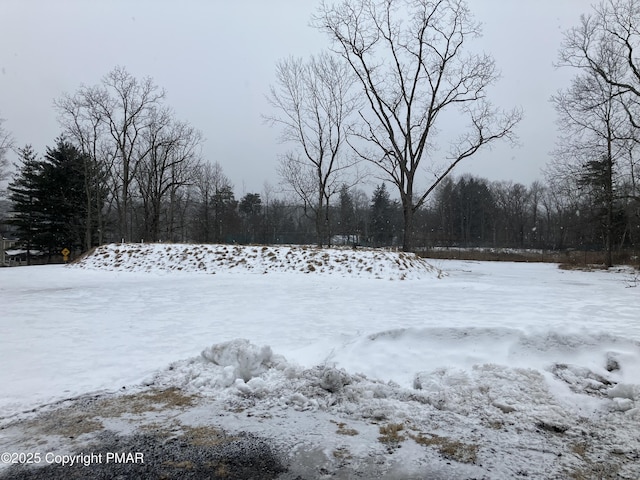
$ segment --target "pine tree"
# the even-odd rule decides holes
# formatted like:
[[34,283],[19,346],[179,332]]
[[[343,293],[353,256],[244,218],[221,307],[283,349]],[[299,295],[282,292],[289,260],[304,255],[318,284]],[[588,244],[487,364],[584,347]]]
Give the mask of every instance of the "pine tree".
[[592,212],[592,221],[596,221],[601,230],[605,248],[605,265],[609,267],[613,265],[613,252],[614,242],[620,241],[626,220],[624,209],[616,195],[616,185],[614,172],[615,164],[610,157],[605,156],[601,159],[587,161],[583,166],[583,170],[578,180],[578,185],[589,193]]
[[340,191],[339,218],[339,223],[338,234],[345,236],[350,236],[355,234],[356,227],[354,201],[347,185],[343,184]]
[[392,219],[392,205],[389,194],[384,183],[375,188],[372,199],[371,208],[370,232],[373,244],[377,246],[389,245],[393,242],[394,231]]
[[78,149],[60,137],[55,148],[47,148],[42,173],[41,185],[47,196],[42,202],[46,207],[46,214],[47,220],[45,228],[48,252],[57,253],[65,247],[73,251],[82,249],[86,214],[84,159]]
[[262,214],[262,201],[259,193],[247,193],[240,201],[238,210],[242,218],[243,226],[243,236],[242,241],[246,243],[254,243],[261,226]]
[[[95,181],[86,178],[86,163],[89,159],[85,158],[77,148],[62,138],[57,138],[55,148],[48,148],[44,159],[38,160],[30,145],[20,151],[22,164],[18,173],[9,187],[9,198],[12,204],[12,215],[8,223],[15,226],[19,237],[28,250],[35,248],[51,256],[58,255],[63,248],[67,248],[73,252],[91,247],[84,242],[88,218],[87,209],[96,204],[92,200],[99,197],[97,191],[99,187]],[[89,200],[87,202],[87,184],[89,187]]]
[[43,162],[39,161],[30,144],[18,150],[21,164],[14,180],[8,185],[9,199],[12,204],[12,210],[6,223],[15,227],[17,234],[27,251],[27,264],[31,264],[32,249],[40,247],[42,235],[42,216],[43,210],[40,203],[43,196],[40,181],[43,166]]

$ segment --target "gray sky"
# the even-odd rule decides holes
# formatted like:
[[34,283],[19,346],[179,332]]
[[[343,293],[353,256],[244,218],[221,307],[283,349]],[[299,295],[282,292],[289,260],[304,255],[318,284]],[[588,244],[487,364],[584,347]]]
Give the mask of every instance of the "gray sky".
[[[287,148],[277,143],[278,131],[264,124],[260,116],[270,111],[264,97],[274,80],[275,62],[284,57],[313,55],[329,45],[327,37],[307,25],[318,2],[305,0],[2,0],[0,4],[0,115],[20,146],[30,143],[41,154],[61,132],[51,103],[64,92],[74,93],[81,84],[94,85],[117,64],[139,78],[150,76],[167,91],[167,104],[175,109],[177,117],[202,131],[206,139],[203,152],[205,159],[218,162],[234,184],[237,197],[247,192],[261,192],[265,181],[277,186],[277,155]],[[503,76],[490,97],[495,104],[506,108],[521,106],[526,116],[518,129],[521,147],[514,149],[500,146],[467,160],[454,173],[468,172],[495,180],[511,180],[528,184],[540,177],[556,138],[555,114],[548,97],[567,84],[573,72],[553,69],[563,31],[577,23],[581,14],[590,11],[588,0],[467,0],[472,11],[484,25],[484,37],[478,41],[478,47],[493,55]]]

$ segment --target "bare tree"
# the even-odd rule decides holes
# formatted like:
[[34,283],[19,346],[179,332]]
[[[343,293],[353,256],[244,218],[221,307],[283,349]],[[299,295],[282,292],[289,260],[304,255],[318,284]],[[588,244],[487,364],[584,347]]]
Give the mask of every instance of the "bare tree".
[[159,240],[161,236],[161,217],[164,209],[167,239],[172,239],[172,232],[176,214],[176,197],[178,189],[193,183],[196,171],[199,167],[202,134],[187,123],[174,120],[171,110],[164,108],[151,112],[147,128],[143,131],[140,146],[144,151],[140,156],[135,178],[144,213],[143,238],[153,241]]
[[86,149],[90,150],[100,148],[103,154],[102,163],[108,168],[110,179],[109,183],[111,199],[115,202],[118,218],[117,234],[121,239],[131,238],[131,214],[130,207],[132,187],[139,163],[149,152],[151,147],[145,140],[143,133],[149,126],[153,113],[161,104],[165,96],[164,91],[158,88],[149,77],[142,80],[138,80],[121,67],[116,67],[103,78],[101,84],[93,87],[82,86],[74,96],[65,96],[55,104],[61,114],[63,125],[72,133],[72,137]]
[[84,168],[86,207],[86,227],[84,243],[87,249],[92,246],[93,230],[95,226],[98,246],[103,243],[104,226],[103,213],[104,197],[105,189],[101,186],[106,184],[106,175],[109,168],[104,150],[105,122],[92,100],[99,95],[95,88],[83,87],[73,95],[65,94],[59,99],[54,100],[54,106],[58,112],[58,120],[64,132],[65,137],[74,143],[82,154]]
[[[368,108],[359,112],[363,126],[358,133],[360,143],[354,146],[361,157],[374,163],[398,189],[403,207],[404,227],[403,249],[412,250],[413,216],[429,195],[459,162],[473,155],[483,147],[501,138],[513,139],[514,129],[522,115],[518,109],[501,113],[486,100],[486,90],[498,77],[493,59],[488,55],[465,52],[466,43],[480,35],[480,25],[474,22],[464,0],[343,0],[333,7],[323,3],[313,23],[332,38],[336,50],[348,62],[363,90]],[[435,153],[438,118],[456,107],[468,121],[468,127],[451,144],[444,165],[439,165]],[[426,157],[434,174],[427,187],[417,192],[416,181],[422,161]]]
[[[617,182],[616,173],[619,162],[626,159],[629,144],[634,139],[625,109],[616,93],[616,87],[604,81],[601,76],[592,71],[585,71],[575,77],[567,90],[561,91],[551,98],[558,114],[558,124],[562,133],[554,154],[554,160],[545,174],[556,177],[591,197],[591,203],[603,212],[597,212],[597,218],[602,224],[606,255],[605,264],[611,266],[612,260],[614,221],[614,206],[617,200],[615,190]],[[616,78],[615,70],[621,71],[615,58],[609,57],[608,61],[602,60],[601,64],[612,78]]]
[[546,193],[546,187],[541,181],[536,180],[529,186],[529,207],[530,211],[532,228],[531,233],[531,246],[539,248],[544,240],[544,232],[541,231],[541,218],[543,197]]
[[558,66],[572,67],[580,73],[573,79],[571,88],[552,97],[565,135],[561,138],[565,146],[557,152],[552,174],[565,176],[567,183],[572,183],[591,196],[592,200],[603,205],[604,213],[599,215],[602,219],[606,252],[605,265],[612,266],[615,205],[619,200],[615,185],[625,184],[633,186],[626,190],[627,200],[638,202],[634,154],[640,137],[640,123],[637,119],[640,112],[640,61],[637,56],[640,45],[640,0],[606,0],[595,6],[592,14],[582,16],[579,25],[567,30],[559,54]]
[[[13,136],[3,128],[4,119],[0,118],[0,187],[2,182],[8,178],[9,174],[9,164],[8,155],[9,151],[13,148]],[[0,198],[3,194],[3,190],[0,188]]]
[[121,67],[117,67],[104,77],[101,92],[95,100],[98,110],[107,123],[110,135],[115,147],[112,168],[112,179],[116,181],[114,185],[113,194],[118,207],[119,225],[119,234],[126,239],[132,237],[128,218],[132,184],[139,164],[151,150],[151,145],[144,141],[142,133],[150,125],[152,113],[164,98],[165,93],[157,87],[149,77],[139,81]]
[[290,58],[279,62],[276,67],[277,85],[270,88],[269,102],[278,110],[279,115],[266,117],[269,122],[282,128],[282,141],[296,143],[297,148],[289,152],[281,159],[279,173],[285,184],[290,187],[311,211],[314,218],[318,245],[328,244],[330,240],[330,200],[345,180],[345,172],[353,166],[354,162],[350,160],[345,151],[348,123],[358,104],[357,99],[352,93],[353,75],[347,65],[325,52],[316,57],[312,56],[306,64],[302,59]]
[[[138,80],[121,67],[116,67],[103,78],[100,84],[88,87],[83,85],[74,95],[65,95],[55,102],[65,134],[74,141],[90,161],[85,168],[97,168],[101,175],[98,180],[108,188],[108,211],[114,206],[117,218],[115,232],[117,239],[131,239],[134,235],[134,215],[142,214],[135,233],[148,240],[174,239],[174,229],[182,224],[182,238],[185,234],[184,215],[188,206],[189,193],[185,190],[192,182],[200,160],[201,133],[185,122],[176,120],[172,111],[164,105],[165,93],[149,78]],[[97,210],[98,232],[102,233],[102,212]],[[103,205],[104,198],[95,204]]]
[[522,248],[525,243],[527,231],[528,209],[530,202],[530,193],[526,186],[510,181],[492,182],[491,189],[495,198],[496,206],[498,210],[497,226],[493,228],[504,230],[503,245],[516,246]]
[[195,183],[197,207],[194,220],[194,236],[196,241],[203,242],[214,242],[219,243],[223,240],[225,214],[233,200],[233,187],[230,180],[224,173],[221,166],[218,162],[213,163],[203,162],[196,171]]
[[[627,109],[630,121],[636,128],[640,128],[636,118],[636,110],[640,102],[640,60],[637,55],[640,44],[640,0],[606,0],[595,6],[592,14],[581,16],[579,25],[568,30],[565,34],[559,57],[558,66],[567,66],[579,69],[590,75],[595,75],[611,86],[615,96],[620,98]],[[616,65],[615,69],[610,68],[612,64]]]

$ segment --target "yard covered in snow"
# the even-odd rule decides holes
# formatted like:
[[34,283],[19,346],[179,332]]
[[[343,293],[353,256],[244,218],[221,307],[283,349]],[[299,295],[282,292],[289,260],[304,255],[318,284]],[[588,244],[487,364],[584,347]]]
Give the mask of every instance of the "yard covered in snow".
[[[16,422],[34,415],[29,410],[88,393],[110,394],[173,388],[198,400],[176,417],[182,426],[213,425],[261,434],[289,450],[291,462],[304,461],[331,474],[343,466],[390,478],[640,478],[640,287],[632,270],[562,271],[555,265],[424,260],[408,255],[373,250],[175,245],[110,245],[73,265],[0,269],[0,430],[0,450],[11,451],[29,444],[17,434]],[[105,428],[115,425],[102,418]]]

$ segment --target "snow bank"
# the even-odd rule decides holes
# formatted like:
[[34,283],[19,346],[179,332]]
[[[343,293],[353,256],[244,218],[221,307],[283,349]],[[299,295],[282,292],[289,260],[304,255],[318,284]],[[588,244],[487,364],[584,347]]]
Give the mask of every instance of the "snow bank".
[[[559,363],[544,347],[537,352],[538,361],[530,351],[527,363],[540,368],[518,367],[520,353],[503,359],[496,355],[492,362],[480,363],[465,367],[463,362],[453,365],[443,365],[440,357],[429,359],[415,355],[411,385],[403,386],[392,380],[384,380],[385,371],[373,371],[371,376],[363,373],[354,373],[353,364],[337,352],[328,363],[306,369],[289,362],[282,356],[274,354],[269,346],[257,347],[244,338],[213,345],[203,351],[201,357],[174,363],[169,369],[158,374],[150,383],[177,383],[188,390],[209,391],[228,389],[235,394],[266,394],[292,404],[319,407],[337,404],[346,398],[359,404],[362,399],[383,398],[416,399],[442,410],[468,415],[480,408],[493,408],[505,413],[548,410],[549,406],[565,404],[565,409],[580,402],[576,398],[589,397],[588,405],[593,406],[593,399],[599,400],[599,408],[609,411],[630,411],[640,406],[640,383],[635,376],[640,368],[640,343],[608,337],[601,345],[602,352],[593,351],[593,358],[602,360],[602,367],[580,365]],[[628,353],[616,363],[616,368],[608,372],[606,365],[611,353],[606,351],[613,342]],[[515,347],[537,336],[513,333]],[[391,363],[390,368],[398,368],[402,362],[392,363],[385,349],[381,348],[377,355]],[[472,330],[459,334],[472,342],[479,340]],[[431,338],[439,342],[445,332],[444,328],[431,333]],[[388,331],[377,335],[367,336],[368,340],[391,337]],[[376,355],[356,348],[359,354],[371,361]],[[411,335],[414,339],[420,337],[419,333],[398,331],[396,335]],[[481,336],[488,336],[489,330],[478,330]],[[428,333],[426,329],[421,333],[424,341]],[[499,331],[497,337],[504,337],[506,331]],[[340,367],[341,363],[349,366],[348,370]],[[464,342],[456,348],[464,350]],[[430,370],[420,369],[431,366]],[[444,351],[451,347],[443,346]]]
[[168,271],[187,272],[220,273],[224,272],[251,273],[293,272],[390,279],[412,279],[442,275],[442,273],[421,258],[413,254],[372,249],[328,248],[320,248],[300,246],[255,246],[176,244],[112,244],[99,247],[89,255],[74,263],[70,267],[119,271],[163,272]]
[[[401,442],[410,439],[420,444],[434,444],[443,439],[455,439],[455,445],[469,445],[477,463],[494,472],[495,478],[510,478],[530,464],[534,472],[547,453],[552,454],[553,464],[546,465],[558,474],[574,469],[588,457],[595,461],[613,451],[629,456],[640,448],[636,430],[640,416],[640,385],[619,382],[621,371],[638,368],[640,360],[640,347],[632,342],[626,343],[621,339],[609,339],[635,353],[619,360],[618,369],[603,375],[583,366],[561,366],[549,358],[543,370],[491,363],[477,364],[469,368],[446,366],[415,372],[411,386],[406,387],[345,369],[331,362],[305,369],[274,354],[268,346],[258,347],[243,338],[211,346],[199,357],[174,363],[148,380],[147,385],[157,387],[177,386],[184,391],[215,398],[230,412],[244,412],[249,417],[261,417],[264,429],[270,418],[286,418],[288,410],[330,414],[341,421],[373,426],[394,425],[406,432],[393,441]],[[589,443],[589,452],[578,458],[570,450],[596,434],[597,442]],[[396,331],[366,337],[371,342],[381,338],[398,340],[408,332]],[[533,344],[530,336],[511,333],[517,344]],[[473,337],[474,332],[459,332],[458,338]],[[491,332],[479,330],[480,336],[489,337]],[[499,331],[497,336],[503,338],[509,331]],[[501,456],[512,458],[510,462],[501,462]],[[562,391],[558,384],[563,384],[571,394]],[[534,445],[545,445],[541,453]],[[540,351],[541,359],[548,352]]]

